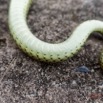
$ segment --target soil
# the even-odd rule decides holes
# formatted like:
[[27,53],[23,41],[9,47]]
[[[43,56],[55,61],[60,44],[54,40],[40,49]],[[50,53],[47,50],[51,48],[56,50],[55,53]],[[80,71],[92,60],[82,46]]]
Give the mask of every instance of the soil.
[[[94,32],[88,39],[85,44],[77,54],[71,58],[63,62],[57,63],[47,63],[38,61],[30,57],[19,49],[15,42],[10,34],[8,26],[8,12],[10,1],[8,0],[0,0],[0,103],[103,103],[103,71],[100,65],[99,60],[100,54],[102,47],[103,42],[103,38],[100,33]],[[63,41],[67,39],[78,25],[84,21],[94,19],[103,20],[103,0],[38,0],[34,0],[29,12],[27,20],[29,27],[36,37],[47,42],[54,43],[58,43]],[[76,72],[77,67],[78,68],[82,66],[86,66],[91,71],[87,73]]]

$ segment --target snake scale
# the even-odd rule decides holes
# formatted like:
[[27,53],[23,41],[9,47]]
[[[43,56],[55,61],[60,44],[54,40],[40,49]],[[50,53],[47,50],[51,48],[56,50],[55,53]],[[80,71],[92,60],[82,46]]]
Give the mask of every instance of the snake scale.
[[[63,42],[55,44],[51,43],[48,43],[38,39],[38,38],[35,37],[28,27],[26,21],[27,14],[32,3],[32,0],[11,0],[10,4],[9,13],[9,25],[10,31],[14,39],[20,48],[25,52],[31,56],[35,58],[39,59],[43,61],[52,62],[58,62],[66,59],[71,57],[79,51],[82,46],[83,46],[90,34],[95,31],[98,31],[103,33],[103,22],[98,20],[88,20],[82,23],[78,26],[77,27],[69,38]],[[103,54],[102,52],[101,59],[101,64],[103,64]]]

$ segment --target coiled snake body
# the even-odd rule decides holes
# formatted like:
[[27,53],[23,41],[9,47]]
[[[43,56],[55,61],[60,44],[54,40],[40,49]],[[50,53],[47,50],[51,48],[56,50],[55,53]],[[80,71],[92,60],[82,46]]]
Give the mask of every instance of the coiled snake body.
[[[11,33],[13,37],[16,42],[20,47],[23,51],[36,58],[45,61],[54,62],[64,60],[68,58],[73,56],[81,47],[87,39],[90,34],[95,31],[98,31],[103,32],[103,22],[98,20],[89,20],[84,22],[77,27],[69,38],[65,41],[61,43],[55,44],[53,44],[42,41],[35,37],[29,29],[26,22],[26,17],[30,6],[32,2],[32,0],[11,0],[9,12],[9,25]],[[101,63],[103,60],[101,55],[101,57]]]

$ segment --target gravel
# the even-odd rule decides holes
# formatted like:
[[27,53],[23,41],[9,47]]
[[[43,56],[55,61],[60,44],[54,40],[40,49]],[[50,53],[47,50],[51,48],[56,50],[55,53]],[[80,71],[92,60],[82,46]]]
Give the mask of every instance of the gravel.
[[[103,99],[103,71],[100,66],[99,60],[100,52],[102,48],[103,41],[103,37],[99,33],[95,32],[90,36],[85,44],[82,48],[76,55],[69,59],[63,62],[59,63],[47,63],[38,61],[30,57],[23,52],[18,47],[15,43],[10,34],[8,26],[8,12],[10,0],[0,0],[0,103],[102,103]],[[54,43],[58,43],[63,41],[67,39],[71,34],[76,27],[77,26],[84,21],[90,19],[94,19],[103,20],[103,0],[46,0],[35,0],[33,4],[28,15],[27,22],[29,27],[36,37],[47,42]],[[84,66],[88,67],[91,72],[87,73],[76,72],[76,68],[82,67],[80,66]]]

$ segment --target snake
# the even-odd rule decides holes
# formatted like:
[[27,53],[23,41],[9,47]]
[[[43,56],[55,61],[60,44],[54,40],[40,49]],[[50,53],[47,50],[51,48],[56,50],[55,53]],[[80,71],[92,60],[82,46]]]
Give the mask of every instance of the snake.
[[[103,33],[103,22],[99,20],[94,20],[96,19],[90,20],[84,21],[84,22],[79,24],[74,30],[72,34],[71,34],[69,38],[62,42],[58,43],[49,43],[42,40],[41,40],[34,35],[31,31],[27,24],[27,15],[31,6],[33,2],[32,0],[11,0],[10,2],[9,13],[9,17],[8,22],[10,30],[10,32],[13,38],[19,47],[26,53],[30,56],[40,60],[42,61],[49,62],[59,62],[67,59],[72,57],[73,56],[79,51],[86,41],[91,33],[97,31],[95,32],[99,32]],[[102,65],[103,65],[103,52],[101,52],[100,60]]]

